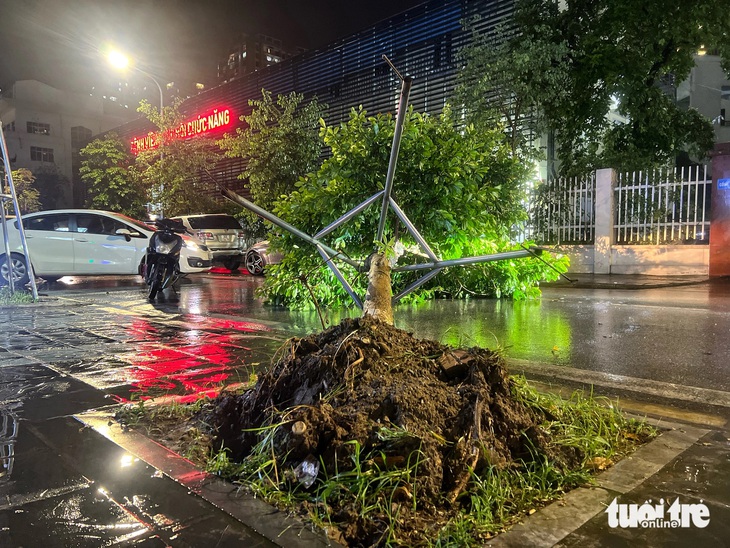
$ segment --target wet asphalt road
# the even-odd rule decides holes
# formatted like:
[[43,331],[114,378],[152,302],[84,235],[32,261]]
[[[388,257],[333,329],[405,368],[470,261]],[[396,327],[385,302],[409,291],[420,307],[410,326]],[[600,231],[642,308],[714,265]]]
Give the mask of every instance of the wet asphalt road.
[[[451,345],[502,348],[508,357],[535,362],[696,387],[730,391],[730,280],[717,280],[696,285],[634,290],[579,289],[562,287],[545,287],[542,300],[522,302],[487,300],[453,301],[444,300],[397,307],[395,315],[397,326],[412,331],[419,337],[436,339]],[[137,278],[65,279],[44,291],[46,295],[72,297],[83,302],[105,303],[114,308],[135,308],[178,318],[208,317],[258,322],[286,335],[301,335],[322,329],[315,311],[290,311],[265,305],[254,294],[262,280],[242,273],[231,274],[224,272],[189,277],[176,294],[169,294],[151,306],[145,301],[142,287]],[[344,315],[356,315],[357,311],[326,311],[328,324],[336,323]]]

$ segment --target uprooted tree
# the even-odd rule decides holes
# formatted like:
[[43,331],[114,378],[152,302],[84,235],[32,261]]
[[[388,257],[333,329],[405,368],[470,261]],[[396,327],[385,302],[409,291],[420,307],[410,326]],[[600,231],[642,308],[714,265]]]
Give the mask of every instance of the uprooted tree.
[[[471,540],[484,540],[484,525],[473,526],[470,510],[475,497],[485,497],[485,486],[498,472],[549,475],[550,488],[558,491],[580,476],[572,472],[591,456],[574,447],[554,445],[544,423],[555,416],[518,396],[499,354],[483,348],[453,349],[436,342],[420,340],[393,326],[392,272],[397,270],[400,250],[414,269],[397,271],[426,279],[446,267],[460,268],[460,261],[492,257],[462,257],[472,240],[494,235],[508,236],[508,228],[495,221],[500,212],[517,220],[517,205],[508,197],[519,194],[522,168],[502,147],[503,133],[497,130],[485,140],[468,127],[457,131],[447,111],[437,119],[401,111],[404,150],[419,154],[399,170],[398,185],[391,185],[397,154],[390,155],[390,141],[397,152],[399,126],[385,116],[368,118],[363,111],[354,111],[349,126],[322,129],[333,155],[315,176],[301,180],[295,193],[277,202],[277,212],[311,231],[314,236],[228,191],[223,194],[282,228],[280,242],[290,238],[291,250],[307,248],[298,258],[305,262],[317,250],[338,282],[317,281],[327,289],[339,282],[357,303],[359,295],[332,264],[337,261],[368,277],[361,319],[347,319],[323,332],[287,341],[271,368],[260,375],[254,388],[241,394],[222,393],[202,414],[200,421],[213,427],[213,446],[224,449],[217,471],[235,476],[256,489],[290,494],[288,500],[300,500],[299,512],[320,515],[331,536],[344,544],[362,546],[423,544],[426,538],[442,538],[446,544],[457,544],[448,524],[465,520]],[[459,253],[452,263],[438,257],[449,245],[428,246],[427,236],[440,243],[451,238]],[[415,210],[421,220],[431,220],[421,234],[410,219]],[[530,255],[524,250],[492,255],[510,260]],[[390,158],[388,173],[368,169]],[[300,282],[311,288],[312,272],[303,273]],[[362,138],[361,146],[352,146],[356,134]],[[384,189],[378,188],[378,174],[384,178]]]
[[[478,131],[472,126],[458,127],[448,108],[436,116],[406,111],[392,194],[395,201],[439,257],[445,260],[514,250],[514,229],[526,218],[522,205],[532,166],[513,153],[500,128]],[[294,191],[275,202],[273,213],[307,234],[314,234],[384,188],[395,129],[395,118],[384,114],[369,116],[363,109],[352,109],[348,123],[337,126],[321,126],[321,136],[330,153],[318,171],[300,179]],[[278,229],[269,234],[272,245],[285,252],[281,264],[269,266],[262,291],[270,301],[296,308],[311,306],[310,290],[321,307],[348,306],[352,301],[314,247],[305,243],[296,235]],[[494,262],[454,268],[423,285],[410,299],[432,297],[438,293],[456,297],[473,295],[526,297],[539,292],[536,286],[540,280],[553,279],[559,274],[540,260]],[[377,250],[374,241],[380,219],[380,199],[349,222],[339,226],[326,236],[326,241],[340,254],[334,261],[349,257],[361,260]],[[398,265],[422,259],[423,252],[400,219],[392,212],[386,220],[379,251],[388,253],[394,268],[391,285],[398,291],[417,280],[419,272],[398,269]],[[357,294],[364,294],[369,283],[365,271],[344,263],[341,270]],[[556,269],[565,271],[567,259],[546,258]]]
[[[559,407],[542,408],[532,396],[525,396],[508,376],[500,355],[484,348],[454,349],[433,341],[422,341],[393,326],[393,271],[409,284],[395,300],[446,268],[492,261],[536,263],[527,250],[463,257],[495,236],[507,240],[510,226],[497,221],[502,215],[513,223],[520,218],[517,199],[527,171],[509,152],[500,129],[482,136],[469,127],[457,129],[447,111],[436,119],[399,109],[397,124],[387,116],[367,117],[363,110],[353,112],[349,125],[321,130],[333,154],[317,173],[298,182],[296,192],[276,202],[278,217],[228,190],[223,194],[281,228],[277,243],[290,251],[281,268],[273,270],[273,288],[282,283],[288,267],[308,289],[331,290],[337,283],[362,307],[363,315],[307,337],[287,340],[270,369],[260,375],[254,388],[241,394],[223,393],[199,414],[199,421],[212,429],[212,445],[220,450],[214,470],[240,479],[260,493],[278,492],[268,500],[300,501],[297,510],[325,524],[331,536],[346,545],[421,545],[428,538],[459,545],[484,540],[489,530],[482,517],[503,510],[491,502],[490,485],[500,473],[536,475],[555,493],[586,478],[574,470],[594,455],[576,446],[573,428],[568,443],[554,443]],[[347,267],[367,283],[364,303],[342,274]],[[398,166],[397,186],[392,184],[401,143],[407,160]],[[311,258],[316,250],[333,278],[322,277],[321,264]],[[471,516],[475,505],[487,510],[479,519]],[[623,423],[612,414],[609,420],[617,431]],[[441,259],[449,249],[456,259]],[[424,223],[420,232],[411,218]],[[399,265],[398,256],[406,257],[406,266]]]

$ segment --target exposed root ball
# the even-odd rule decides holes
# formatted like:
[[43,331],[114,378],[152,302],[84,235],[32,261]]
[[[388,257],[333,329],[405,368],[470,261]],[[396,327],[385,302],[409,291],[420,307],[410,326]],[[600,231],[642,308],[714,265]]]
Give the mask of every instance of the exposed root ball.
[[[284,356],[260,377],[255,388],[241,395],[222,395],[217,399],[212,416],[205,419],[215,427],[218,447],[223,443],[240,460],[258,443],[260,434],[251,429],[282,422],[274,437],[275,452],[281,465],[293,469],[308,459],[321,462],[328,475],[353,468],[354,439],[366,454],[376,454],[379,468],[406,466],[418,454],[417,487],[419,508],[432,512],[449,511],[467,486],[470,471],[487,465],[516,466],[521,459],[530,460],[533,454],[547,454],[560,464],[560,455],[551,455],[547,440],[538,425],[542,419],[511,396],[510,383],[500,356],[486,349],[455,350],[434,341],[418,340],[409,333],[371,318],[349,319],[321,333],[290,341]],[[413,495],[405,485],[396,497],[407,501]],[[368,527],[367,522],[354,528]]]

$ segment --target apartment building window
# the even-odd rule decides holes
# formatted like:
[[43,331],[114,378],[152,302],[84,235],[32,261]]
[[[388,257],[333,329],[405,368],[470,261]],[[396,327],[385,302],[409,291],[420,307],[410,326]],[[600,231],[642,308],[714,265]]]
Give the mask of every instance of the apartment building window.
[[30,152],[31,160],[36,161],[54,163],[54,153],[53,149],[49,148],[38,147],[30,146]]
[[27,121],[27,133],[33,134],[50,135],[50,124],[35,122]]
[[92,130],[82,126],[75,126],[71,128],[71,142],[72,148],[80,148],[86,144],[91,139],[92,135]]

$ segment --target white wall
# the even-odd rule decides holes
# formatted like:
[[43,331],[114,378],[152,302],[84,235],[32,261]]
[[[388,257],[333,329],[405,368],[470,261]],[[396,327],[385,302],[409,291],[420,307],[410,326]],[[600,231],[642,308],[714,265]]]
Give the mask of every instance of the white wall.
[[569,273],[639,274],[650,275],[676,276],[685,275],[709,275],[709,245],[624,245],[612,246],[609,252],[610,258],[610,264],[607,271],[597,271],[595,267],[595,247],[591,245],[574,246],[556,246],[553,251],[570,256],[571,263]]

